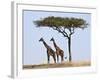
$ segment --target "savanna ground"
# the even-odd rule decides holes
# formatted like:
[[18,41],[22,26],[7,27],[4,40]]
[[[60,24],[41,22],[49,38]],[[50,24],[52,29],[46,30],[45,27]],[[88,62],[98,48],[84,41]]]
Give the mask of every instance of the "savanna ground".
[[91,65],[90,61],[79,61],[77,62],[69,62],[55,63],[46,64],[32,65],[23,65],[23,69],[38,69],[51,68],[56,68],[69,67],[77,67],[90,66]]

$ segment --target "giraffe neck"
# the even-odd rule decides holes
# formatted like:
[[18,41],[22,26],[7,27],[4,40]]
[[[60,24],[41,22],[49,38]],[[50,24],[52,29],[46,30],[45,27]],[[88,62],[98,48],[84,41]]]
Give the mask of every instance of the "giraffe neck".
[[54,46],[57,50],[58,48],[58,46],[56,44],[54,40],[53,41]]
[[49,47],[45,41],[43,41],[44,46],[47,48]]

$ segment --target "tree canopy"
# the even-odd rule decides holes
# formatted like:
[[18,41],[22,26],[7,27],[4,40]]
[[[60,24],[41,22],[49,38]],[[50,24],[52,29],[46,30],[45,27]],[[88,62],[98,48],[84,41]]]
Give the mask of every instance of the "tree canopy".
[[87,24],[85,20],[84,19],[71,17],[72,18],[66,17],[58,17],[51,16],[47,17],[43,19],[35,21],[34,21],[37,26],[40,27],[55,27],[62,28],[60,27],[69,28],[67,29],[72,28],[82,28],[82,29],[88,26],[87,25]]

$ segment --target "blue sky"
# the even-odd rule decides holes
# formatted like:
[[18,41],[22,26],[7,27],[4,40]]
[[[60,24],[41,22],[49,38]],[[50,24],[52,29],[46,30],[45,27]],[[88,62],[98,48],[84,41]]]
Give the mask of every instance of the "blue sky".
[[[87,21],[88,24],[89,22],[88,28],[84,29],[85,30],[77,29],[76,29],[74,34],[72,36],[72,57],[73,61],[79,61],[90,60],[91,58],[91,43],[90,45],[91,41],[91,14],[87,13],[74,13],[70,12],[70,13],[65,12],[67,13],[61,12],[54,12],[38,11],[32,11],[24,10],[23,13],[23,64],[38,64],[47,63],[47,56],[46,49],[41,41],[40,43],[39,40],[42,36],[49,46],[50,46],[55,50],[54,46],[53,45],[51,41],[50,43],[50,40],[53,36],[56,41],[57,45],[63,50],[64,50],[64,54],[65,58],[67,56],[68,58],[68,48],[67,39],[61,34],[54,30],[50,28],[37,28],[35,24],[32,22],[49,16],[69,17],[82,18]],[[52,58],[51,57],[51,62],[53,62]],[[65,59],[65,61],[69,60],[67,59],[69,58]]]

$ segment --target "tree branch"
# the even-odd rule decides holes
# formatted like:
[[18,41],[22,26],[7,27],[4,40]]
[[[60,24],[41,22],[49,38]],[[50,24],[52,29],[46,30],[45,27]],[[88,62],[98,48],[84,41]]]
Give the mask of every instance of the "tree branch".
[[75,31],[75,28],[73,27],[68,29],[70,33],[69,35],[71,36],[71,35],[75,33],[74,29]]
[[74,32],[75,28],[72,28],[71,33],[70,35],[74,34]]
[[65,38],[66,36],[68,38],[69,37],[67,33],[66,34],[65,30],[61,30],[60,28],[57,28],[59,32],[63,34]]
[[65,28],[63,31],[65,35],[66,33],[67,37],[69,37],[66,31],[65,32]]
[[56,27],[51,27],[55,30],[57,30]]
[[68,34],[63,30],[61,30],[61,28],[56,27],[52,27],[53,29],[58,31],[58,32],[63,34],[63,36],[68,38]]
[[[68,38],[68,36],[67,32],[66,32],[64,27],[63,26],[59,29],[65,34]],[[62,30],[62,28],[63,28],[63,29]]]

